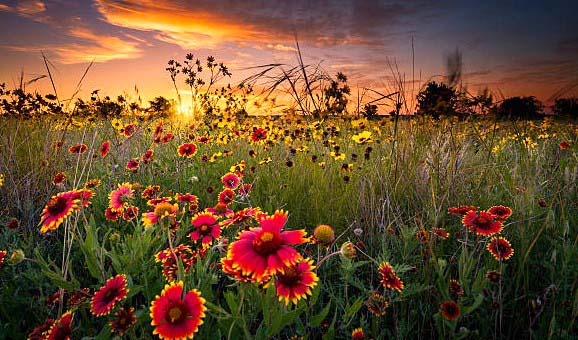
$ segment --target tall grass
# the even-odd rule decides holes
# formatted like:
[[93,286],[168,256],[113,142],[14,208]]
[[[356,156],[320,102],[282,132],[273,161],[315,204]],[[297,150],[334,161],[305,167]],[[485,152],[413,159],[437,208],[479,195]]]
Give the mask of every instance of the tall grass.
[[[201,209],[215,204],[221,176],[242,159],[247,163],[245,182],[254,184],[250,203],[270,213],[281,208],[290,212],[289,225],[312,233],[317,224],[330,224],[341,238],[326,251],[336,251],[343,240],[358,242],[358,260],[352,261],[329,258],[318,270],[320,290],[308,313],[315,315],[330,305],[325,319],[330,326],[289,324],[280,337],[309,329],[311,337],[320,337],[327,329],[336,337],[349,337],[352,329],[360,326],[375,337],[570,338],[576,331],[575,321],[578,309],[578,292],[576,288],[578,225],[577,151],[562,150],[558,145],[561,140],[578,141],[576,126],[563,121],[519,122],[497,122],[481,118],[458,122],[454,119],[374,121],[333,118],[313,128],[299,118],[265,118],[225,124],[222,120],[192,129],[179,123],[164,122],[176,137],[168,144],[153,145],[151,130],[157,122],[140,124],[138,131],[129,138],[121,136],[108,121],[93,122],[65,133],[46,122],[25,123],[8,120],[2,121],[0,172],[5,175],[0,204],[23,224],[17,231],[4,229],[0,237],[0,249],[22,248],[31,260],[36,248],[40,257],[63,266],[68,260],[70,273],[62,278],[98,288],[98,280],[85,272],[82,247],[61,239],[62,235],[40,236],[37,231],[38,216],[51,195],[62,189],[50,183],[57,172],[67,171],[66,189],[79,188],[90,178],[102,179],[89,209],[72,225],[81,241],[92,233],[98,248],[118,259],[112,265],[122,271],[123,265],[137,259],[143,262],[132,268],[134,277],[151,279],[145,265],[153,265],[153,249],[134,246],[144,236],[140,221],[111,223],[103,218],[109,192],[117,183],[138,182],[143,186],[160,185],[164,195],[171,191],[198,195]],[[56,284],[44,278],[33,260],[20,265],[8,266],[0,275],[4,287],[0,312],[6,337],[23,336],[50,315],[51,309],[31,304],[30,299],[43,299],[56,289]],[[474,205],[483,209],[502,204],[514,210],[503,231],[515,250],[513,258],[500,264],[483,249],[483,240],[467,238],[459,218],[447,214],[449,206]],[[379,286],[375,262],[390,261],[407,286],[401,294],[389,294],[390,306],[384,318],[373,317],[363,305],[368,293]],[[457,279],[463,284],[462,315],[457,323],[445,323],[439,312],[440,305],[446,298],[449,279]],[[134,282],[149,287],[140,301],[138,329],[147,330],[147,305],[162,286],[158,281]],[[199,144],[198,154],[191,160],[180,159],[175,148],[190,137],[211,136],[209,144]],[[149,147],[155,150],[153,162],[142,166],[136,174],[123,169],[128,159],[140,157]],[[416,237],[417,231],[429,231],[434,227],[444,228],[452,235],[446,240],[431,239],[425,244]],[[265,127],[272,136],[267,142],[253,143],[248,138],[253,127]],[[361,146],[350,138],[361,131],[371,131],[375,142]],[[91,149],[82,156],[67,154],[68,146],[85,142]],[[498,288],[484,278],[488,270],[502,271],[503,279]],[[110,155],[101,160],[97,149],[105,139],[113,143]],[[97,334],[102,323],[81,323],[86,334]],[[112,233],[131,234],[116,245],[107,240]],[[33,312],[18,322],[13,311],[24,308]],[[109,258],[96,256],[96,261],[110,273]],[[58,139],[66,142],[59,152],[49,147]],[[334,160],[330,153],[336,150],[346,155],[345,160]],[[218,152],[225,153],[213,162],[201,160]],[[68,246],[70,259],[59,259],[64,246]],[[232,124],[244,137],[238,138],[230,132]],[[215,318],[205,329],[220,329]],[[249,318],[243,330],[254,330]],[[271,157],[271,163],[258,164],[265,157]],[[201,327],[200,337],[211,338]],[[351,170],[342,170],[343,164],[351,164]],[[257,317],[248,308],[247,317]],[[306,151],[291,151],[306,146]],[[148,332],[131,336],[148,336]]]

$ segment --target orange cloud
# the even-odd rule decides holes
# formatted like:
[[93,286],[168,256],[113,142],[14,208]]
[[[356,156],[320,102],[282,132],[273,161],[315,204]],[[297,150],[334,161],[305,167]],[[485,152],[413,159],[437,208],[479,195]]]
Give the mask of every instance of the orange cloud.
[[4,11],[13,12],[18,14],[22,16],[30,17],[31,16],[40,14],[46,11],[46,6],[42,1],[36,0],[21,0],[16,2],[16,3],[13,7],[5,4],[0,4],[0,11]]
[[47,44],[35,46],[6,46],[7,49],[20,52],[28,52],[47,51],[56,54],[57,61],[63,64],[72,64],[95,61],[96,62],[104,62],[117,59],[126,59],[137,58],[141,56],[142,52],[140,48],[140,43],[132,40],[125,40],[115,36],[97,34],[87,28],[77,27],[69,30],[67,35],[77,38],[78,42],[62,44]]
[[198,47],[211,47],[222,41],[265,41],[266,37],[255,26],[226,18],[216,12],[201,10],[192,10],[176,3],[145,0],[135,4],[126,3],[121,1],[107,0],[96,0],[96,7],[108,23],[118,26],[145,31],[157,31],[155,38],[165,42],[176,44],[185,48]]

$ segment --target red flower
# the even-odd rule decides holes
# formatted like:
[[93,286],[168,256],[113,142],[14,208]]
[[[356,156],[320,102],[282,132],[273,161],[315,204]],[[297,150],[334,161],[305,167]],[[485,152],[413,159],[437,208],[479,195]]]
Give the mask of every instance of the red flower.
[[58,185],[58,184],[62,184],[65,180],[66,178],[66,174],[64,172],[60,172],[56,174],[53,179],[53,184]]
[[160,186],[156,185],[152,186],[148,186],[145,188],[141,194],[141,196],[143,199],[150,200],[156,198],[160,191]]
[[404,287],[403,283],[396,275],[393,269],[389,263],[386,262],[381,264],[378,268],[381,278],[381,282],[385,288],[398,290],[396,291],[401,292]]
[[49,231],[56,230],[63,221],[74,212],[80,210],[80,200],[77,191],[68,191],[59,193],[51,198],[41,214],[41,219],[40,223],[42,226],[40,232],[44,234]]
[[442,239],[447,239],[449,236],[449,232],[445,231],[445,229],[443,228],[439,228],[436,227],[432,228],[432,234],[433,234],[437,237],[438,237]]
[[427,243],[429,240],[429,233],[428,235],[427,231],[421,230],[416,233],[416,238],[422,243]]
[[387,298],[380,294],[376,293],[372,293],[372,294],[369,298],[365,304],[370,312],[375,315],[377,316],[381,316],[385,314],[386,310],[389,305]]
[[509,241],[502,237],[493,237],[487,246],[488,251],[499,261],[506,260],[510,258],[513,255],[514,251]]
[[268,131],[262,128],[256,128],[252,134],[251,139],[254,142],[258,142],[261,140],[262,140],[266,139]]
[[133,135],[136,131],[136,125],[134,124],[128,124],[121,130],[123,130],[123,134],[127,137],[129,137]]
[[184,245],[181,244],[175,247],[166,249],[160,252],[155,255],[155,261],[161,263],[163,275],[168,282],[176,281],[178,268],[177,259],[181,260],[185,274],[188,273],[192,265],[195,264],[199,256],[204,257],[204,252],[193,251],[190,246]]
[[442,315],[448,320],[454,320],[458,318],[460,314],[460,309],[459,305],[452,301],[446,301],[440,306],[442,313]]
[[139,166],[139,160],[132,158],[132,159],[128,161],[125,168],[128,170],[135,172],[138,170]]
[[131,183],[122,183],[124,184],[119,184],[117,189],[112,191],[109,196],[109,206],[111,210],[116,211],[123,211],[126,206],[128,206],[128,203],[133,196],[133,191]]
[[227,206],[233,202],[236,195],[234,191],[230,189],[225,189],[220,193],[219,194],[218,199],[220,204]]
[[462,215],[466,215],[468,212],[473,211],[477,211],[477,208],[474,206],[461,206],[457,207],[453,207],[449,208],[448,212],[449,214]]
[[218,203],[213,207],[207,208],[205,209],[206,211],[211,213],[214,215],[222,217],[223,216],[230,216],[234,214],[233,210],[229,209],[226,204]]
[[306,298],[307,295],[311,295],[311,288],[315,287],[319,279],[313,270],[315,268],[312,264],[313,260],[305,259],[298,262],[297,264],[284,268],[282,272],[278,273],[275,280],[276,291],[280,301],[284,300],[286,305],[288,305],[290,301],[295,305],[302,298]]
[[122,211],[120,210],[113,210],[112,208],[108,207],[105,211],[105,216],[106,220],[111,221],[117,221],[120,216],[122,215]]
[[488,208],[488,212],[495,216],[498,219],[503,221],[512,215],[512,210],[508,207],[502,206],[504,205],[500,205],[498,206],[494,206],[489,209]]
[[496,216],[488,212],[484,211],[480,211],[479,214],[474,211],[469,211],[463,218],[462,222],[464,226],[467,226],[471,232],[475,231],[477,235],[485,236],[489,236],[495,234],[500,233],[502,229],[502,224],[500,221],[496,220]]
[[122,337],[126,331],[136,322],[136,318],[133,314],[134,310],[134,307],[130,307],[127,311],[125,308],[121,307],[119,311],[115,313],[115,320],[110,322],[109,324],[112,328],[111,333],[118,332]]
[[449,291],[452,298],[456,299],[464,293],[463,289],[460,283],[456,280],[451,279],[449,285]]
[[7,253],[7,251],[3,250],[1,251],[0,252],[0,264],[3,264]]
[[150,150],[145,151],[141,157],[141,159],[145,164],[151,161],[154,154],[154,151],[149,149]]
[[140,208],[132,206],[134,207],[127,207],[123,214],[123,219],[127,221],[130,221],[137,217],[139,213],[139,209]]
[[69,340],[72,332],[72,328],[73,316],[72,312],[68,311],[69,312],[63,313],[61,317],[53,322],[48,332],[44,334],[44,339],[49,340]]
[[256,221],[259,213],[261,213],[259,208],[246,208],[235,212],[231,216],[230,214],[229,218],[222,222],[223,227],[228,227],[235,224],[239,224],[243,226],[245,223]]
[[559,145],[561,149],[565,149],[567,150],[572,149],[572,147],[570,143],[566,141],[561,141]]
[[102,143],[99,150],[102,158],[106,157],[110,150],[110,142],[108,141],[106,141]]
[[357,328],[353,330],[351,334],[352,339],[365,339],[365,336],[362,328]]
[[125,287],[127,286],[126,276],[122,274],[108,279],[105,285],[96,292],[91,300],[91,313],[96,316],[109,315],[117,301],[118,302],[125,298],[129,290]]
[[189,291],[183,296],[183,281],[176,283],[174,282],[165,286],[160,296],[156,296],[156,299],[152,303],[150,309],[151,325],[155,327],[153,334],[157,334],[162,339],[183,339],[192,338],[194,334],[198,331],[198,327],[202,324],[205,316],[205,301],[198,290],[194,289]]
[[175,197],[177,201],[187,203],[196,203],[198,200],[197,196],[190,194],[191,193],[181,194],[177,193]]
[[169,220],[174,218],[177,214],[179,208],[177,204],[172,204],[167,201],[161,201],[154,206],[154,210],[143,214],[143,223],[145,227],[149,227],[154,224],[163,219],[168,218]]
[[233,173],[228,173],[222,177],[221,180],[225,188],[231,189],[235,189],[239,186],[240,182],[240,180],[238,176]]
[[37,327],[29,334],[27,339],[30,340],[43,340],[46,338],[45,335],[51,328],[54,322],[54,319],[50,318],[48,318],[45,322],[45,323]]
[[88,148],[87,145],[83,144],[80,144],[72,146],[69,149],[69,153],[74,154],[81,154],[87,151]]
[[184,143],[178,147],[178,154],[183,157],[190,158],[194,156],[196,154],[197,150],[197,146],[193,143]]
[[283,271],[287,267],[294,265],[300,260],[301,255],[291,246],[307,242],[304,230],[287,231],[282,231],[287,219],[287,213],[278,210],[272,217],[263,218],[260,222],[260,227],[241,232],[237,240],[230,245],[227,257],[233,260],[233,268],[241,270],[243,275],[252,275],[257,281],[261,281],[267,276],[276,274]]
[[219,239],[221,235],[219,222],[218,224],[217,219],[212,213],[202,213],[197,215],[192,219],[192,223],[195,228],[195,230],[190,233],[189,236],[194,242],[200,239],[203,246],[211,245],[213,239]]

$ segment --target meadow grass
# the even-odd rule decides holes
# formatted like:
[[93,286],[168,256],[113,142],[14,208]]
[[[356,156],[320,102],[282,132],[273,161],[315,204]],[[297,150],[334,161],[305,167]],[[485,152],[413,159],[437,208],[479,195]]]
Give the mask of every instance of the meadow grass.
[[[0,334],[5,338],[23,338],[49,317],[56,318],[68,309],[66,303],[45,304],[46,298],[60,289],[61,294],[89,287],[91,297],[112,275],[127,274],[130,292],[123,306],[134,306],[137,323],[124,335],[130,338],[153,337],[148,308],[167,282],[153,256],[173,243],[185,240],[191,216],[181,215],[183,226],[173,239],[164,232],[144,228],[141,214],[147,211],[146,200],[135,198],[133,204],[141,209],[136,220],[109,222],[104,215],[110,192],[124,182],[161,186],[161,197],[187,192],[199,196],[199,210],[215,206],[222,188],[221,177],[242,160],[246,163],[242,182],[254,185],[249,197],[232,205],[234,211],[252,205],[272,215],[278,208],[290,212],[285,229],[304,229],[311,235],[318,224],[332,225],[338,238],[330,246],[304,245],[300,253],[322,264],[315,270],[319,279],[311,297],[286,307],[276,299],[275,290],[254,284],[236,283],[216,267],[223,253],[215,246],[185,274],[179,267],[179,277],[190,287],[199,289],[209,304],[206,317],[195,336],[202,338],[288,338],[294,335],[310,338],[349,338],[353,329],[361,327],[369,338],[570,338],[577,333],[578,292],[576,287],[578,226],[577,151],[559,148],[562,140],[576,145],[578,129],[575,122],[549,118],[538,121],[496,121],[486,116],[462,121],[451,119],[374,120],[335,118],[315,122],[301,117],[263,117],[237,121],[224,117],[205,124],[164,120],[163,130],[175,136],[168,143],[154,143],[154,130],[159,121],[135,121],[137,131],[128,138],[121,129],[132,120],[80,122],[77,127],[55,120],[28,121],[2,120],[0,151],[0,173],[5,175],[0,197],[3,224],[15,217],[21,222],[18,229],[2,228],[0,248],[8,251],[0,276],[2,282]],[[497,262],[485,248],[490,238],[468,233],[459,216],[448,214],[448,208],[471,204],[482,210],[502,204],[514,212],[504,223],[502,234],[511,243],[515,254],[508,260]],[[60,228],[46,235],[39,234],[40,213],[51,197],[62,191],[82,188],[91,179],[101,180],[88,207],[69,217]],[[109,337],[111,317],[94,317],[87,302],[75,306],[74,337]],[[377,266],[387,260],[405,285],[401,292],[382,287]],[[380,292],[389,303],[384,316],[377,317],[365,305],[373,292]],[[462,309],[457,321],[445,320],[440,311],[441,303],[453,299]],[[150,149],[155,151],[151,162],[141,164],[135,173],[124,168],[127,162]],[[333,256],[345,241],[351,241],[358,251],[355,259]],[[199,148],[192,158],[179,157],[176,147],[192,140]],[[458,280],[464,291],[458,298],[448,293],[450,279]],[[89,149],[83,154],[69,154],[68,147],[84,142]],[[351,138],[364,131],[371,132],[371,142],[360,144]],[[254,142],[250,137],[257,127],[268,131],[266,139]],[[27,258],[21,262],[7,260],[15,249],[22,249]],[[103,159],[97,150],[106,139],[111,143],[111,152]],[[68,176],[63,185],[52,185],[53,176],[62,171]],[[444,241],[431,233],[433,228],[442,228],[450,234]],[[497,284],[489,281],[485,275],[493,270],[503,275]],[[429,235],[425,241],[415,236],[421,231]],[[210,138],[205,144],[197,141],[202,135]],[[233,243],[237,233],[228,232],[227,236]],[[58,141],[64,142],[60,148],[51,147]]]

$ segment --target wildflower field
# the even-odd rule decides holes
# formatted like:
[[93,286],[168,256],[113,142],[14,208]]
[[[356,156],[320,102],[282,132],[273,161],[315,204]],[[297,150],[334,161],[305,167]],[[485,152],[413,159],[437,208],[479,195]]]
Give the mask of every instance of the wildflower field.
[[295,115],[241,118],[227,115],[205,120],[138,119],[132,116],[109,119],[66,120],[47,117],[32,120],[0,119],[0,225],[0,339],[138,339],[157,338],[246,339],[421,338],[487,339],[508,338],[576,338],[578,307],[578,126],[575,119],[548,119],[507,121],[481,115],[461,120],[450,117],[437,120],[428,117],[367,119],[358,116],[321,119]]

